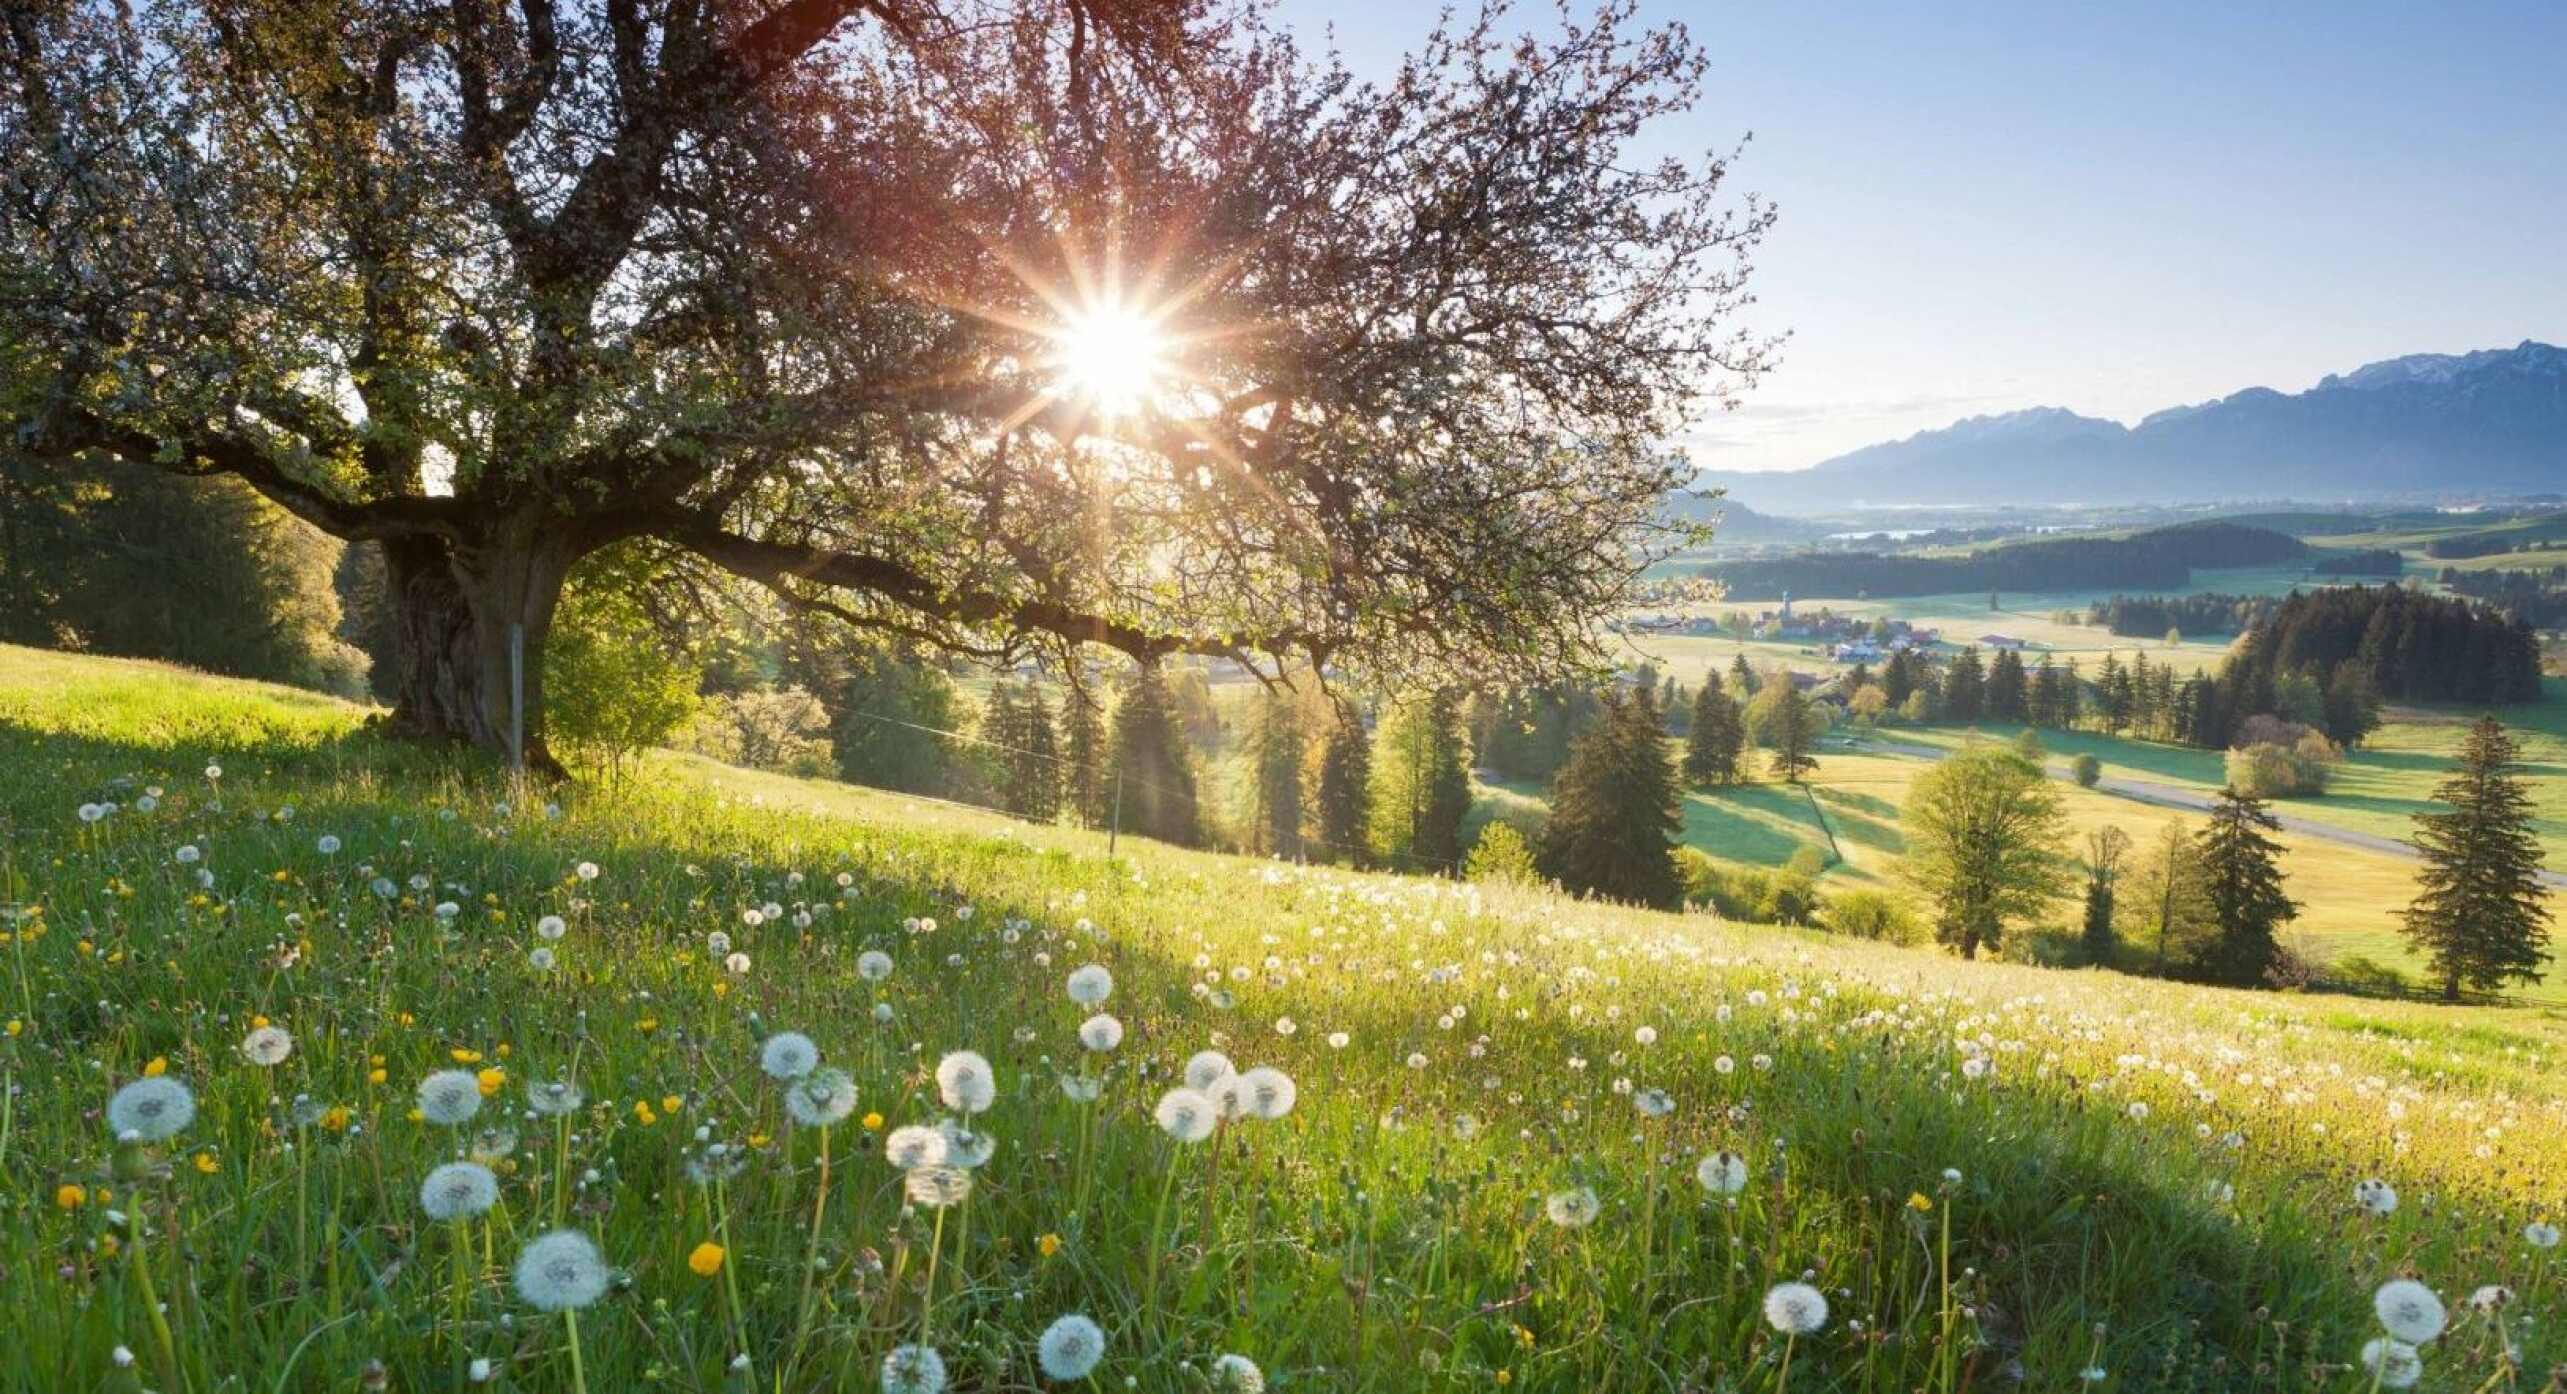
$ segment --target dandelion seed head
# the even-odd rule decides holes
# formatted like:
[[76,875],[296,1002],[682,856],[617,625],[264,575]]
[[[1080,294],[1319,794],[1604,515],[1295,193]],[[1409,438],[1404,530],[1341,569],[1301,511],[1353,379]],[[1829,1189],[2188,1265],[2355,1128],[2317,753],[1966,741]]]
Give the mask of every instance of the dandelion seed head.
[[245,1036],[241,1046],[242,1055],[251,1063],[265,1067],[272,1067],[282,1063],[292,1053],[293,1040],[290,1034],[281,1027],[270,1025],[255,1028]]
[[419,1196],[422,1209],[432,1221],[447,1221],[478,1216],[494,1207],[499,1195],[497,1178],[489,1168],[474,1162],[462,1161],[444,1164],[431,1170],[422,1183]]
[[126,1085],[110,1098],[105,1117],[112,1133],[118,1138],[144,1142],[159,1142],[177,1134],[193,1120],[196,1107],[192,1092],[179,1081],[164,1075],[144,1077]]
[[813,1127],[828,1127],[842,1121],[851,1114],[857,1099],[857,1090],[852,1078],[846,1071],[832,1067],[817,1069],[787,1084],[784,1092],[787,1111],[798,1124]]
[[779,1080],[799,1079],[811,1073],[819,1064],[820,1054],[817,1046],[808,1036],[798,1032],[785,1031],[769,1037],[761,1048],[760,1063],[762,1070],[772,1078]]
[[1101,965],[1091,963],[1074,970],[1067,978],[1067,994],[1074,1003],[1092,1008],[1102,1004],[1112,994],[1113,980],[1110,971]]
[[426,1077],[418,1087],[416,1101],[423,1119],[429,1123],[447,1126],[457,1126],[471,1119],[481,1107],[482,1096],[477,1076],[471,1071],[455,1069],[436,1072]]
[[996,1099],[994,1074],[987,1058],[971,1050],[957,1050],[946,1054],[939,1062],[935,1073],[942,1099],[946,1107],[959,1113],[974,1114],[988,1110]]
[[2447,1323],[2447,1313],[2441,1300],[2428,1286],[2411,1279],[2396,1279],[2383,1284],[2375,1291],[2374,1308],[2383,1328],[2393,1337],[2410,1345],[2420,1345],[2440,1335]]
[[1204,1050],[1190,1057],[1184,1066],[1183,1075],[1187,1088],[1201,1092],[1208,1092],[1214,1084],[1224,1077],[1235,1073],[1235,1066],[1227,1056],[1216,1050]]
[[1038,1362],[1045,1376],[1053,1381],[1068,1382],[1086,1379],[1101,1361],[1106,1337],[1101,1328],[1087,1316],[1072,1314],[1057,1319],[1042,1333],[1037,1346]]
[[1216,1104],[1201,1091],[1189,1087],[1168,1090],[1156,1105],[1154,1116],[1159,1126],[1172,1138],[1181,1143],[1196,1143],[1210,1137],[1218,1123],[1218,1113]]
[[585,1308],[601,1298],[609,1285],[610,1274],[594,1243],[586,1235],[570,1230],[558,1230],[536,1237],[522,1250],[514,1270],[514,1283],[521,1299],[539,1311],[552,1312]]
[[947,1383],[947,1371],[943,1361],[935,1348],[912,1344],[896,1347],[885,1355],[881,1369],[882,1394],[941,1394]]
[[2359,1365],[2362,1371],[2374,1377],[2379,1387],[2391,1389],[2411,1388],[2422,1378],[2423,1366],[2420,1354],[2413,1345],[2389,1337],[2373,1338],[2361,1348]]
[[1763,1313],[1767,1322],[1779,1333],[1789,1336],[1812,1335],[1824,1327],[1829,1311],[1827,1300],[1818,1288],[1803,1282],[1787,1282],[1771,1287],[1763,1300]]
[[1555,1225],[1565,1229],[1581,1228],[1598,1219],[1602,1205],[1592,1188],[1580,1187],[1552,1193],[1545,1200],[1545,1215]]

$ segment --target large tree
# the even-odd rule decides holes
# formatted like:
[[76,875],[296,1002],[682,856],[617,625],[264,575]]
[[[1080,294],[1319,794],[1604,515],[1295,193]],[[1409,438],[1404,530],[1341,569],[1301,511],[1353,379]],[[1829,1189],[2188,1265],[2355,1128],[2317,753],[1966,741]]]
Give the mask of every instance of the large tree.
[[1541,875],[1576,893],[1657,906],[1673,906],[1683,890],[1674,854],[1681,823],[1679,786],[1664,729],[1646,688],[1629,693],[1607,692],[1602,716],[1578,736],[1550,791],[1550,814],[1539,839],[1535,863]]
[[1410,694],[1390,704],[1377,732],[1369,768],[1370,794],[1369,842],[1372,851],[1393,865],[1457,875],[1464,850],[1460,830],[1471,803],[1467,742],[1460,723],[1458,695],[1449,690]]
[[1724,691],[1716,669],[1707,673],[1703,684],[1694,696],[1682,767],[1684,779],[1695,786],[1725,785],[1738,781],[1739,761],[1744,741],[1743,718],[1738,703]]
[[381,544],[395,616],[400,725],[495,747],[506,739],[511,635],[524,644],[532,755],[543,761],[541,651],[569,568],[619,538],[659,537],[815,612],[983,657],[1102,643],[1144,662],[1183,652],[1387,675],[1565,671],[1599,662],[1595,621],[1625,605],[1679,467],[1663,447],[1695,409],[1753,380],[1769,347],[1728,327],[1770,209],[1721,192],[1726,162],[1640,159],[1643,129],[1694,99],[1706,59],[1680,28],[1637,32],[1623,0],[1553,38],[1513,41],[1487,17],[1439,26],[1385,83],[1359,84],[1236,0],[45,0],[8,7],[0,56],[0,418],[33,459],[109,456],[186,475],[232,475],[329,534]]
[[2510,981],[2539,982],[2547,959],[2548,891],[2541,881],[2541,847],[2532,830],[2532,807],[2519,777],[2518,747],[2501,723],[2489,715],[2473,725],[2463,739],[2457,769],[2434,793],[2448,810],[2415,814],[2415,843],[2426,863],[2417,876],[2417,893],[2404,913],[2404,932],[2410,944],[2427,959],[2446,999],[2457,1001],[2464,986],[2490,992]]
[[2279,843],[2267,835],[2280,827],[2261,799],[2232,786],[2223,790],[2212,807],[2209,822],[2198,835],[2204,893],[2216,931],[2196,956],[2193,967],[2211,980],[2239,986],[2260,986],[2281,957],[2278,935],[2280,926],[2297,916],[2299,905],[2284,892]]
[[1998,947],[2008,923],[2038,915],[2069,883],[2063,850],[2068,826],[2059,798],[2037,763],[2006,747],[1972,742],[1915,779],[1901,817],[1908,849],[1900,868],[1903,878],[1935,903],[1937,936],[1969,959],[1983,946]]

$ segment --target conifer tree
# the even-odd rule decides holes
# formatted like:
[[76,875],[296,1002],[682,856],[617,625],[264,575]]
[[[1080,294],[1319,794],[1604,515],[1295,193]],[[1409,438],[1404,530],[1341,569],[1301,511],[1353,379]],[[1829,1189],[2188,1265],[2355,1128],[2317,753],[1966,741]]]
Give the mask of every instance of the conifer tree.
[[2028,718],[2027,674],[2020,653],[2010,649],[1999,649],[1990,662],[1984,697],[1984,714],[1989,720],[2001,722],[2025,722]]
[[1673,852],[1681,824],[1676,776],[1655,706],[1644,694],[1606,694],[1603,715],[1580,734],[1551,790],[1551,815],[1543,830],[1536,862],[1541,874],[1573,892],[1650,905],[1672,906],[1682,892]]
[[1758,691],[1758,680],[1743,651],[1734,656],[1729,672],[1730,683],[1736,690],[1736,699],[1742,703],[1752,698]]
[[1298,709],[1285,695],[1269,692],[1263,700],[1250,742],[1255,764],[1256,836],[1260,851],[1296,860],[1302,853],[1302,774],[1304,738]]
[[1371,846],[1375,853],[1395,865],[1437,872],[1457,872],[1462,851],[1460,832],[1470,799],[1464,740],[1458,719],[1458,702],[1450,692],[1412,695],[1394,704],[1376,736],[1372,768]]
[[2279,844],[2265,834],[2280,828],[2262,800],[2232,787],[2223,790],[2211,811],[2209,824],[2198,834],[2205,891],[2216,931],[2192,965],[2210,980],[2238,986],[2260,986],[2280,956],[2278,927],[2296,917],[2300,906],[2284,893]]
[[1340,708],[1335,719],[1328,723],[1314,783],[1313,818],[1322,851],[1333,858],[1362,864],[1366,859],[1370,788],[1371,747],[1361,720],[1352,710]]
[[2537,984],[2544,977],[2550,917],[2530,799],[2519,777],[2518,746],[2498,720],[2487,715],[2474,724],[2462,741],[2457,769],[2434,792],[2447,811],[2415,814],[2415,845],[2424,857],[2415,897],[2404,913],[2404,933],[2411,946],[2427,959],[2447,1001],[2457,1001],[2464,987],[2492,992],[2511,980]]
[[1189,846],[1199,840],[1200,828],[1194,777],[1166,684],[1157,663],[1141,664],[1127,684],[1114,716],[1109,800],[1119,800],[1119,824],[1123,830]]
[[1112,815],[1105,802],[1109,792],[1105,775],[1106,741],[1099,706],[1083,681],[1072,686],[1062,712],[1064,762],[1062,799],[1074,820],[1089,827],[1103,826]]
[[1788,673],[1779,677],[1769,697],[1759,700],[1769,708],[1757,732],[1770,751],[1772,773],[1789,783],[1798,783],[1819,764],[1812,752],[1817,738],[1824,727],[1824,718]]
[[1965,648],[1952,662],[1945,686],[1944,712],[1949,721],[1966,724],[1976,722],[1985,714],[1985,671],[1977,648]]
[[1707,675],[1704,684],[1695,694],[1682,769],[1684,780],[1697,787],[1732,784],[1739,778],[1739,761],[1745,735],[1739,705],[1724,689],[1716,672]]

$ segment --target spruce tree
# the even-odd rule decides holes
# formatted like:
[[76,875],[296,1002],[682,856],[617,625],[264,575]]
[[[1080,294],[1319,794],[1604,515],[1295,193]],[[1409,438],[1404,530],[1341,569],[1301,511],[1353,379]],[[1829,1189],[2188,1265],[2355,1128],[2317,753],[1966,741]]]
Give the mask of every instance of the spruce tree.
[[1744,733],[1740,708],[1723,688],[1717,673],[1711,673],[1694,697],[1682,769],[1684,780],[1697,787],[1731,784],[1737,781]]
[[1255,763],[1256,830],[1259,848],[1268,853],[1291,859],[1301,857],[1302,775],[1304,740],[1299,711],[1286,696],[1269,691],[1262,703],[1251,746]]
[[1104,826],[1112,812],[1105,804],[1109,793],[1105,772],[1106,746],[1102,717],[1097,704],[1084,683],[1073,684],[1062,712],[1064,759],[1062,799],[1074,820],[1088,827]]
[[2009,649],[1999,649],[1990,662],[1984,697],[1984,713],[1989,720],[2001,722],[2025,722],[2028,716],[2027,674],[2020,653]]
[[1115,711],[1108,800],[1119,800],[1119,824],[1123,830],[1189,846],[1199,840],[1200,830],[1194,777],[1166,684],[1157,663],[1139,665]]
[[2285,894],[2279,862],[2280,845],[2265,834],[2279,829],[2279,822],[2267,811],[2262,800],[2233,788],[2223,789],[2199,838],[2204,884],[2217,932],[2196,958],[2194,968],[2213,981],[2239,986],[2260,986],[2279,957],[2278,927],[2297,916],[2299,905]]
[[1952,662],[1945,686],[1944,711],[1950,721],[1965,724],[1976,722],[1985,714],[1985,671],[1977,648],[1965,648]]
[[1438,872],[1458,872],[1462,849],[1459,833],[1471,799],[1456,697],[1446,692],[1412,695],[1394,705],[1376,736],[1372,770],[1371,846],[1376,853],[1397,865]]
[[2540,878],[2541,847],[2532,830],[2533,809],[2519,776],[2518,745],[2495,717],[2485,716],[2463,738],[2456,770],[2434,793],[2449,811],[2416,814],[2414,843],[2425,859],[2415,897],[2404,913],[2404,934],[2413,948],[2427,959],[2447,1001],[2457,1001],[2464,988],[2493,992],[2509,981],[2540,982],[2547,957],[2548,893]]
[[1328,725],[1320,756],[1314,792],[1316,836],[1328,856],[1359,864],[1367,860],[1366,828],[1370,805],[1370,742],[1358,715],[1343,707]]
[[1551,790],[1551,815],[1542,832],[1536,862],[1541,875],[1576,893],[1657,906],[1675,905],[1682,891],[1673,851],[1681,824],[1676,776],[1654,705],[1641,695],[1606,694],[1602,716],[1579,735]]
[[1735,655],[1729,671],[1730,683],[1736,690],[1736,698],[1743,703],[1757,694],[1759,682],[1743,651]]
[[2088,834],[2086,862],[2087,878],[2082,936],[2083,961],[2092,966],[2112,966],[2119,954],[2115,922],[2117,884],[2123,862],[2133,843],[2129,836],[2117,827],[2106,827]]

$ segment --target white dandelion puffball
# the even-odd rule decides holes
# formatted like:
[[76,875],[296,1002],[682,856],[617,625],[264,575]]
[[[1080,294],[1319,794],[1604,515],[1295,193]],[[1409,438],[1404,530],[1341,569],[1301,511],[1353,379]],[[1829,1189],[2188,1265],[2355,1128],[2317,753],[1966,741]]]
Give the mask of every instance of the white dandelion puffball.
[[293,1048],[293,1040],[290,1034],[282,1028],[270,1025],[256,1028],[246,1035],[241,1046],[243,1057],[253,1064],[270,1067],[280,1064],[290,1056]]
[[805,1126],[828,1127],[844,1120],[852,1111],[857,1099],[856,1085],[846,1071],[823,1067],[788,1084],[785,1093],[786,1109],[796,1122]]
[[1109,970],[1099,964],[1088,964],[1072,972],[1067,978],[1067,993],[1073,1002],[1083,1006],[1094,1007],[1102,1004],[1111,994],[1114,981]]
[[1646,1117],[1665,1117],[1674,1110],[1674,1100],[1665,1090],[1652,1087],[1639,1089],[1632,1096],[1633,1105],[1638,1112]]
[[538,972],[551,972],[557,965],[557,958],[553,950],[548,947],[540,946],[529,952],[528,961],[531,968]]
[[567,929],[566,919],[559,915],[548,914],[539,919],[536,926],[536,931],[540,937],[549,941],[556,941],[565,936]]
[[2382,1337],[2367,1342],[2361,1349],[2360,1369],[2373,1376],[2380,1388],[2403,1389],[2412,1387],[2421,1379],[2423,1364],[2416,1347],[2392,1338]]
[[1234,1121],[1250,1116],[1250,1103],[1243,1076],[1230,1074],[1218,1078],[1203,1092],[1211,1101],[1220,1120],[1224,1122]]
[[531,1082],[527,1089],[529,1109],[538,1115],[552,1117],[565,1116],[577,1110],[585,1101],[584,1092],[574,1083],[564,1080]]
[[343,845],[341,839],[335,835],[323,834],[316,839],[316,849],[323,856],[335,855]]
[[2397,1191],[2387,1182],[2374,1178],[2357,1183],[2354,1194],[2357,1202],[2364,1211],[2376,1215],[2386,1215],[2395,1211],[2399,1200]]
[[937,1129],[918,1125],[908,1125],[893,1130],[885,1140],[884,1156],[894,1166],[903,1170],[913,1170],[944,1164],[949,1144],[944,1134]]
[[2383,1284],[2375,1293],[2374,1308],[2383,1328],[2391,1336],[2410,1345],[2420,1345],[2440,1335],[2448,1321],[2445,1306],[2436,1294],[2424,1284],[2410,1279],[2396,1279]]
[[1598,1218],[1601,1208],[1599,1199],[1591,1188],[1581,1187],[1549,1194],[1545,1202],[1545,1214],[1553,1224],[1566,1229],[1582,1228]]
[[[889,977],[893,971],[894,964],[889,955],[879,950],[868,950],[861,954],[857,961],[857,968],[860,976],[867,981],[880,981]],[[933,1356],[933,1352],[929,1350],[928,1355]]]
[[582,861],[575,866],[575,874],[581,881],[594,881],[600,876],[600,869],[596,863],[588,861]]
[[926,1166],[907,1171],[904,1178],[904,1192],[910,1204],[925,1208],[941,1210],[961,1203],[968,1198],[972,1187],[971,1174],[957,1166]]
[[1045,1376],[1053,1381],[1068,1382],[1086,1379],[1100,1362],[1104,1351],[1105,1335],[1099,1326],[1086,1316],[1073,1314],[1056,1319],[1043,1333],[1038,1342],[1038,1361]]
[[941,1394],[947,1383],[946,1367],[937,1351],[931,1347],[912,1344],[896,1347],[885,1356],[881,1369],[881,1383],[884,1394]]
[[1124,1027],[1118,1019],[1109,1014],[1099,1013],[1087,1019],[1079,1028],[1078,1037],[1083,1048],[1094,1053],[1110,1052],[1119,1046],[1124,1036]]
[[2469,1299],[2469,1307],[2480,1312],[2496,1312],[2512,1304],[2515,1298],[2513,1291],[2505,1285],[2482,1285],[2473,1291]]
[[1235,1072],[1235,1066],[1227,1056],[1216,1050],[1206,1050],[1191,1056],[1184,1066],[1183,1074],[1186,1086],[1197,1091],[1207,1091],[1220,1079]]
[[1261,1368],[1244,1355],[1225,1353],[1213,1361],[1210,1372],[1212,1387],[1219,1394],[1265,1394],[1266,1380]]
[[538,1310],[549,1312],[585,1308],[599,1299],[609,1286],[610,1273],[594,1243],[585,1235],[572,1230],[557,1230],[535,1238],[522,1250],[514,1271],[515,1286],[522,1300]]
[[1093,1103],[1101,1094],[1101,1082],[1095,1079],[1071,1075],[1061,1075],[1059,1082],[1064,1096],[1074,1103]]
[[1706,1191],[1715,1195],[1736,1195],[1744,1189],[1748,1181],[1748,1167],[1743,1156],[1725,1149],[1703,1157],[1696,1169],[1696,1178]]
[[157,1142],[175,1135],[191,1122],[196,1111],[192,1092],[179,1081],[163,1075],[141,1078],[119,1089],[107,1105],[106,1120],[112,1133],[121,1140]]
[[1156,1122],[1169,1136],[1181,1143],[1200,1142],[1211,1136],[1218,1122],[1217,1105],[1201,1091],[1189,1088],[1176,1088],[1164,1094],[1154,1110]]
[[1825,1325],[1829,1311],[1827,1300],[1820,1290],[1808,1284],[1797,1282],[1786,1282],[1770,1288],[1763,1301],[1763,1311],[1766,1321],[1779,1333],[1794,1337],[1816,1333]]
[[176,851],[174,855],[177,862],[183,865],[192,865],[200,860],[201,852],[195,845],[181,845]]
[[745,976],[752,968],[752,960],[746,953],[735,951],[724,958],[723,963],[726,970],[737,976]]
[[2526,1224],[2522,1232],[2525,1242],[2534,1249],[2546,1250],[2557,1247],[2560,1241],[2560,1232],[2557,1226],[2542,1221],[2534,1221]]
[[445,1221],[475,1217],[483,1214],[495,1206],[499,1193],[497,1178],[490,1169],[477,1163],[467,1161],[444,1164],[430,1171],[421,1186],[419,1197],[422,1209],[431,1220]]
[[457,1069],[435,1072],[422,1081],[417,1090],[417,1105],[424,1120],[434,1124],[457,1126],[469,1121],[479,1110],[482,1100],[478,1079],[472,1072]]
[[976,1130],[956,1120],[948,1119],[938,1123],[938,1131],[946,1140],[946,1161],[949,1165],[967,1170],[978,1168],[986,1164],[994,1154],[997,1143],[996,1134],[983,1130]]
[[760,1066],[765,1073],[777,1080],[801,1079],[818,1067],[820,1056],[817,1046],[808,1036],[798,1032],[787,1031],[774,1034],[763,1045],[760,1055]]
[[79,820],[84,823],[94,823],[106,817],[106,809],[98,803],[83,803],[76,810]]
[[1297,1099],[1297,1085],[1287,1073],[1274,1067],[1261,1066],[1249,1070],[1239,1077],[1245,1096],[1249,1116],[1268,1121],[1279,1120],[1290,1113]]
[[942,1099],[946,1107],[959,1113],[974,1114],[988,1110],[995,1101],[995,1083],[993,1071],[988,1061],[978,1053],[970,1050],[957,1050],[947,1054],[940,1060],[935,1073]]

